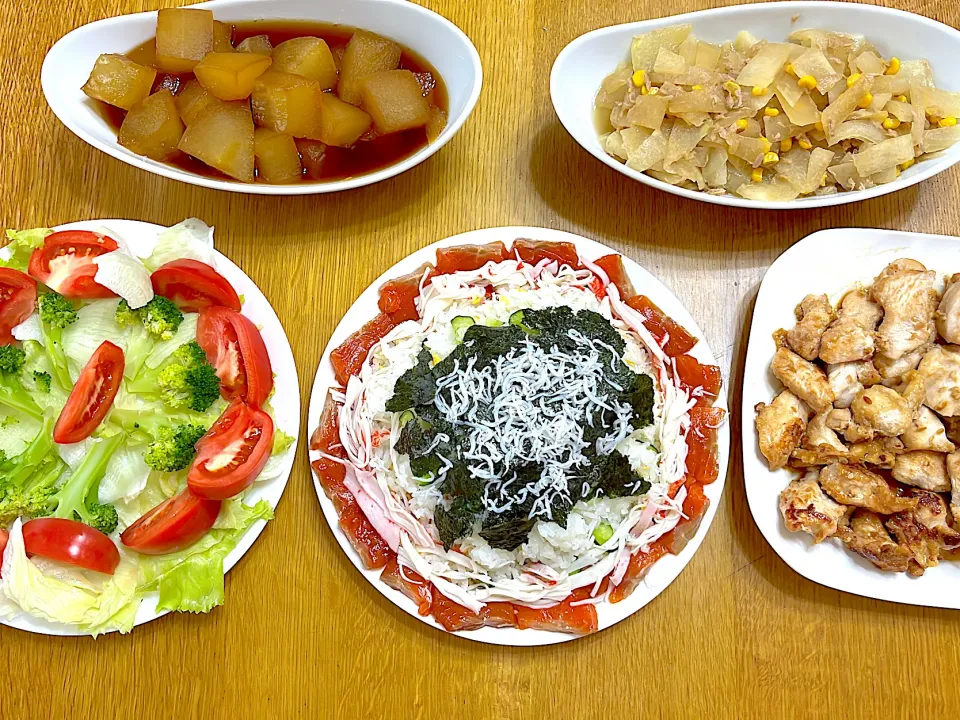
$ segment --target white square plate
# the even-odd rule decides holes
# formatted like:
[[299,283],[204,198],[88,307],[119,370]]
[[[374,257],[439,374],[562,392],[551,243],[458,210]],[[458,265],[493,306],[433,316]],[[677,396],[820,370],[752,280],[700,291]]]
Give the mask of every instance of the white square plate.
[[835,589],[877,599],[933,607],[960,608],[960,563],[945,561],[919,578],[878,570],[869,561],[845,549],[838,539],[829,539],[816,546],[807,533],[791,533],[785,528],[778,506],[778,495],[795,474],[786,468],[772,473],[759,451],[755,428],[755,404],[770,401],[782,387],[768,368],[775,349],[772,334],[779,328],[791,328],[795,321],[794,308],[808,294],[826,293],[834,303],[857,283],[869,284],[894,259],[909,257],[938,272],[938,290],[942,290],[943,276],[960,271],[960,238],[870,229],[834,229],[811,234],[783,253],[765,273],[755,305],[743,378],[743,399],[741,420],[745,486],[750,510],[759,529],[778,555],[795,571],[810,580]]

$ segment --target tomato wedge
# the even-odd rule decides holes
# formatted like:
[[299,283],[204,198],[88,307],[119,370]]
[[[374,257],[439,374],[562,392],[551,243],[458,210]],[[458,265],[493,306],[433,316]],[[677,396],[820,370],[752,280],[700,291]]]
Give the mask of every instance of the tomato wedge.
[[98,530],[83,523],[69,519],[53,518],[38,518],[24,523],[22,527],[24,547],[28,555],[35,555],[62,562],[86,569],[112,575],[120,562],[120,556],[117,547],[109,537]]
[[487,244],[469,244],[440,248],[436,252],[436,274],[442,275],[460,271],[470,271],[480,269],[489,262],[498,263],[510,257],[510,254],[502,240]]
[[28,275],[17,270],[9,268],[0,268],[0,345],[5,345],[13,342],[11,330],[29,317],[36,307],[37,291],[36,281]]
[[151,281],[154,292],[173,301],[183,312],[198,312],[207,306],[222,306],[239,313],[241,309],[240,299],[235,290],[225,278],[208,264],[190,259],[180,259],[164,264],[151,275]]
[[[0,565],[2,565],[2,560],[5,549],[8,542],[9,536],[8,531],[4,529],[0,529]],[[2,577],[2,572],[0,572],[0,577]]]
[[667,316],[647,297],[643,295],[636,295],[625,300],[627,305],[638,312],[643,318],[644,325],[662,347],[666,355],[673,357],[687,353],[697,343],[697,339],[689,334],[683,327]]
[[53,435],[55,442],[65,444],[80,442],[93,434],[108,413],[120,387],[125,365],[123,351],[117,345],[105,340],[93,354],[82,371],[58,419]]
[[686,460],[686,482],[688,487],[694,483],[706,485],[718,480],[719,466],[717,458],[717,430],[724,420],[725,412],[722,408],[695,406],[689,411],[691,423],[686,436],[688,450]]
[[180,493],[150,510],[131,525],[122,533],[121,540],[124,545],[143,554],[155,555],[171,553],[187,548],[206,534],[214,524],[222,505],[221,501],[202,498],[185,489]]
[[627,274],[622,261],[622,255],[614,253],[601,257],[593,263],[598,266],[607,274],[609,281],[617,287],[621,300],[625,301],[636,294],[632,283]]
[[698,406],[711,406],[719,393],[722,382],[722,375],[719,367],[712,365],[703,365],[690,355],[681,355],[674,358],[678,378],[682,388],[692,395]]
[[36,280],[68,298],[77,299],[90,299],[116,297],[115,293],[95,281],[97,266],[93,261],[95,257],[118,249],[118,243],[110,237],[89,231],[77,230],[68,230],[53,233],[45,238],[43,246],[34,250],[29,261],[28,272]]
[[241,399],[247,403],[258,407],[264,403],[273,388],[273,375],[269,356],[260,332],[251,320],[228,307],[210,306],[200,310],[197,328],[197,341],[214,367],[221,382],[221,393],[226,400]]
[[421,282],[426,273],[433,270],[433,265],[425,264],[412,273],[389,280],[381,286],[378,303],[379,309],[384,313],[390,315],[395,324],[408,320],[418,319],[419,315],[416,306],[416,300],[419,295]]
[[271,455],[274,430],[273,422],[268,414],[239,400],[235,400],[224,412],[197,444],[197,454],[188,472],[187,485],[198,496],[214,500],[224,500],[235,496],[251,485],[262,470]]
[[371,348],[391,331],[398,323],[389,315],[381,312],[373,319],[364,324],[360,329],[349,336],[342,344],[332,351],[330,359],[334,370],[337,382],[344,387],[350,377],[358,374]]
[[567,265],[572,268],[576,269],[581,267],[578,253],[574,244],[569,242],[560,242],[540,241],[528,239],[517,239],[512,245],[512,254],[517,256],[526,263],[535,265],[543,260],[557,261],[561,265]]

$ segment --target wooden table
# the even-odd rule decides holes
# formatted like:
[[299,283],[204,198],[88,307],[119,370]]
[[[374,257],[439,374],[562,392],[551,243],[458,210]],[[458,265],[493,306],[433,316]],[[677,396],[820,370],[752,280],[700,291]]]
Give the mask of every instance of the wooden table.
[[[320,513],[302,447],[279,511],[251,552],[227,577],[227,604],[206,616],[168,616],[122,637],[60,639],[0,628],[3,670],[0,686],[0,717],[92,717],[551,718],[907,716],[948,715],[960,701],[959,613],[872,601],[820,587],[791,572],[762,539],[746,507],[738,445],[734,446],[723,504],[702,547],[679,578],[648,607],[611,631],[561,646],[530,650],[487,647],[437,632],[395,608],[360,576],[338,547]],[[611,245],[655,273],[689,306],[720,356],[735,409],[753,298],[765,268],[789,245],[821,228],[864,225],[957,235],[958,173],[954,171],[897,194],[858,204],[799,212],[753,212],[695,203],[645,187],[607,168],[585,153],[560,127],[548,98],[548,77],[554,57],[574,37],[601,26],[728,3],[702,0],[600,0],[424,1],[425,5],[447,16],[473,38],[482,58],[486,80],[479,106],[460,133],[437,156],[406,174],[376,186],[337,195],[290,198],[246,196],[196,188],[157,177],[113,160],[77,139],[48,111],[39,86],[42,55],[62,34],[88,21],[157,7],[146,0],[90,0],[78,3],[4,3],[0,12],[0,146],[4,163],[0,192],[5,227],[30,227],[90,218],[128,218],[167,224],[195,215],[217,227],[218,246],[260,285],[286,326],[299,368],[304,410],[317,362],[335,324],[364,287],[386,268],[419,247],[455,233],[497,225],[540,225],[579,233]],[[960,25],[960,8],[954,0],[889,0],[880,4],[918,11],[949,24]]]

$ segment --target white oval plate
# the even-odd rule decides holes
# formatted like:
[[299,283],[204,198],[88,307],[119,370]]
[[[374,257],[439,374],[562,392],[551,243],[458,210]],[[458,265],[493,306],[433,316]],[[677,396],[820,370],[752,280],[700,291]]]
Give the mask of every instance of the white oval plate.
[[858,282],[868,284],[893,260],[906,257],[915,259],[938,273],[941,291],[943,275],[957,270],[960,238],[870,229],[832,229],[811,234],[787,250],[768,269],[762,281],[755,305],[743,378],[744,385],[741,421],[745,486],[749,506],[755,522],[770,545],[793,570],[808,579],[831,588],[876,599],[933,607],[960,608],[960,563],[945,561],[919,578],[879,570],[863,557],[846,550],[839,540],[829,539],[816,546],[808,533],[787,531],[778,508],[779,493],[796,474],[784,468],[772,473],[760,453],[755,428],[755,404],[768,403],[782,387],[768,368],[775,349],[772,335],[776,330],[794,326],[794,307],[808,294],[826,294],[835,302]]
[[473,110],[482,88],[482,71],[479,56],[473,44],[461,30],[440,15],[405,0],[216,0],[190,7],[213,10],[217,21],[234,22],[261,20],[294,20],[333,23],[356,27],[384,35],[415,51],[437,69],[448,91],[448,124],[439,137],[409,158],[376,172],[334,182],[279,185],[221,180],[200,175],[135,154],[118,144],[116,133],[104,120],[94,102],[80,90],[101,53],[125,53],[156,35],[156,11],[108,18],[80,27],[59,40],[47,54],[41,70],[41,87],[50,107],[64,125],[89,144],[126,163],[158,175],[200,186],[247,194],[298,195],[330,193],[369,185],[402,173],[429,158],[453,137]]
[[[260,327],[276,378],[273,407],[278,427],[295,438],[287,453],[281,473],[269,482],[255,484],[248,498],[251,504],[265,499],[275,510],[285,488],[293,465],[299,436],[300,414],[299,384],[294,359],[287,337],[277,316],[269,302],[254,282],[236,265],[220,252],[216,252],[216,268],[244,298],[242,313]],[[139,239],[165,229],[161,226],[137,221],[111,219],[83,221],[57,226],[55,230],[73,229],[102,231],[112,230],[135,249]],[[72,626],[47,621],[22,614],[7,620],[0,619],[0,624],[45,635],[66,636],[88,635]],[[225,572],[230,571],[251,547],[266,525],[266,520],[257,520],[223,562]],[[157,610],[158,592],[153,592],[146,595],[137,613],[135,626],[145,624],[170,612]]]
[[720,8],[598,29],[575,39],[557,57],[551,74],[550,91],[555,110],[561,122],[573,138],[589,153],[618,172],[652,187],[691,199],[716,204],[757,209],[804,209],[856,202],[887,194],[916,184],[949,168],[960,160],[960,145],[920,162],[905,172],[894,182],[866,190],[799,198],[792,201],[753,201],[730,195],[717,196],[676,187],[634,170],[606,154],[600,145],[593,118],[593,103],[602,79],[628,58],[631,39],[636,35],[677,24],[690,23],[698,38],[717,43],[733,39],[740,30],[748,30],[761,40],[782,41],[795,29],[816,28],[865,35],[888,57],[896,55],[902,60],[925,58],[931,62],[937,87],[952,91],[960,91],[960,77],[953,70],[960,51],[960,31],[925,17],[897,10],[855,3],[804,1],[749,4]]
[[[379,288],[385,281],[414,271],[426,262],[434,263],[437,248],[462,244],[483,244],[501,240],[510,245],[515,238],[523,238],[574,243],[581,256],[593,260],[616,250],[589,239],[561,231],[531,227],[502,227],[472,231],[438,241],[410,255],[385,272],[362,293],[337,326],[322,356],[313,386],[308,415],[309,429],[317,428],[329,387],[337,385],[329,358],[332,350],[379,312],[377,304]],[[645,578],[628,598],[617,604],[604,603],[597,606],[600,631],[608,628],[639,610],[661,593],[681,572],[703,541],[719,505],[726,477],[730,440],[728,423],[724,423],[718,434],[719,477],[717,481],[705,488],[710,505],[698,531],[679,555],[667,555],[654,564]],[[699,340],[691,353],[702,363],[716,364],[716,359],[699,327],[689,312],[669,289],[637,263],[624,256],[624,265],[633,285]],[[336,511],[314,475],[314,485],[327,523],[344,552],[362,575],[390,601],[412,616],[431,626],[446,632],[432,617],[420,616],[415,602],[379,580],[380,570],[366,570],[341,529]],[[541,630],[485,627],[477,630],[451,633],[464,638],[491,644],[513,646],[535,646],[555,644],[576,639],[580,636]],[[726,409],[726,394],[722,392],[715,405]],[[311,462],[319,458],[319,454],[311,449],[309,456]]]

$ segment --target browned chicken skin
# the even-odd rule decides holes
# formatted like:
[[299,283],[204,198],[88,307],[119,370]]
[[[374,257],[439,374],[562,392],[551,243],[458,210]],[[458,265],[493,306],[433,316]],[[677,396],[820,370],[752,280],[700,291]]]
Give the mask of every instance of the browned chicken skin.
[[834,463],[822,469],[819,479],[823,490],[835,500],[845,505],[859,506],[884,515],[914,508],[918,501],[912,498],[900,497],[884,478],[860,466]]
[[882,518],[874,512],[860,508],[855,511],[850,519],[849,525],[840,529],[838,535],[843,542],[849,549],[867,559],[880,569],[896,572],[906,572],[911,558],[910,551],[896,543],[891,537],[884,526]]

